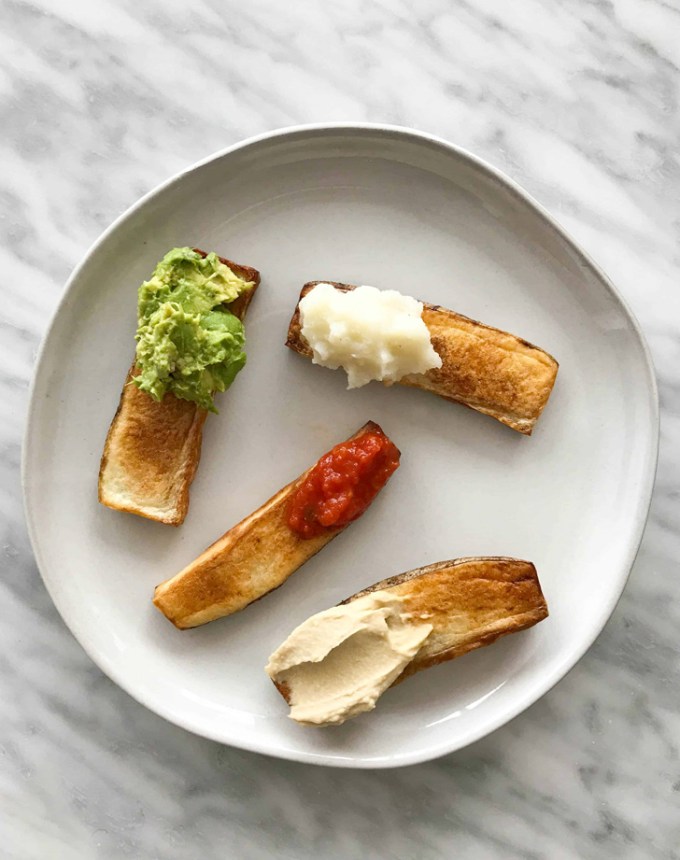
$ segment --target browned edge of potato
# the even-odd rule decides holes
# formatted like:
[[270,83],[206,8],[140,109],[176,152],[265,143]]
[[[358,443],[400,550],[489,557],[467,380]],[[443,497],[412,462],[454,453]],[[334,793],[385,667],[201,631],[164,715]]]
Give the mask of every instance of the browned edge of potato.
[[[393,685],[421,670],[452,659],[492,643],[500,637],[529,628],[548,616],[548,609],[534,565],[530,562],[506,557],[470,557],[434,563],[380,581],[342,601],[343,605],[378,590],[386,590],[403,598],[404,612],[433,625],[433,629],[421,648]],[[290,705],[290,692],[285,684],[274,684]]]
[[[442,367],[422,374],[410,374],[401,379],[398,384],[421,388],[490,416],[524,435],[530,435],[550,396],[558,371],[558,362],[545,351],[514,335],[489,326],[442,307],[424,302],[422,318],[429,330],[433,347],[442,359]],[[299,301],[318,283],[327,283],[345,292],[355,289],[354,285],[328,281],[311,281],[304,285],[289,325],[286,347],[310,359],[313,353],[301,331]]]
[[[177,398],[169,391],[160,403],[130,382],[137,371],[134,360],[123,387],[118,407],[107,434],[99,471],[98,496],[100,502],[110,508],[131,513],[177,527],[184,521],[189,507],[189,490],[197,469],[200,457],[203,425],[208,413],[194,402]],[[239,278],[254,282],[254,286],[228,305],[230,311],[242,321],[260,283],[260,274],[256,269],[219,257]],[[206,257],[206,252],[196,248],[197,252]]]
[[[283,584],[296,570],[317,553],[347,526],[326,529],[323,534],[310,538],[303,538],[289,527],[287,520],[289,503],[293,493],[316,465],[318,459],[308,470],[283,488],[254,512],[228,531],[178,574],[156,587],[153,603],[174,625],[181,629],[195,627],[239,611]],[[380,428],[370,420],[349,439]]]

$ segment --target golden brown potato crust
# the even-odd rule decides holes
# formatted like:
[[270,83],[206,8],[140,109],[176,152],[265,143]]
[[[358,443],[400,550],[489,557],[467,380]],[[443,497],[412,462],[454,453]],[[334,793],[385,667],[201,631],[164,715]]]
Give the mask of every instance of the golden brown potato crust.
[[[531,627],[548,616],[548,610],[534,565],[530,562],[504,557],[470,557],[435,563],[382,580],[342,601],[341,606],[377,590],[386,590],[404,598],[404,611],[413,616],[414,621],[425,621],[433,625],[433,629],[421,648],[392,686],[419,671],[492,643],[500,637]],[[292,691],[285,683],[273,683],[289,705]]]
[[[558,369],[558,362],[546,352],[518,337],[475,321],[439,306],[424,303],[423,319],[429,330],[433,346],[442,359],[442,367],[422,374],[411,374],[400,380],[399,384],[421,388],[491,416],[522,434],[529,435],[547,402],[555,382]],[[299,302],[317,283],[331,283],[337,290],[350,291],[355,286],[334,282],[313,281],[304,285],[289,326],[286,346],[310,359],[313,353],[301,332]]]
[[[153,603],[178,628],[195,627],[238,611],[282,585],[297,569],[318,552],[347,526],[331,528],[319,536],[305,539],[291,529],[287,523],[289,500],[314,466],[283,488],[253,513],[228,531],[182,571],[156,588]],[[367,422],[351,439],[379,427],[372,422]]]
[[[123,387],[119,405],[107,435],[99,473],[99,502],[111,508],[132,513],[177,527],[184,521],[189,505],[189,489],[196,472],[200,457],[203,425],[208,412],[192,402],[177,398],[171,393],[166,394],[161,402],[157,402],[130,382],[136,371],[134,361]],[[260,281],[260,273],[256,270],[219,257],[239,277],[255,283],[255,287],[242,294],[228,307],[239,319],[243,319]]]
[[503,557],[473,557],[439,562],[383,580],[348,598],[344,603],[374,591],[385,589],[405,598],[405,612],[433,624],[433,630],[416,656],[398,680],[425,668],[456,657],[493,642],[500,637],[532,626],[548,616],[548,610],[535,567],[531,562]]

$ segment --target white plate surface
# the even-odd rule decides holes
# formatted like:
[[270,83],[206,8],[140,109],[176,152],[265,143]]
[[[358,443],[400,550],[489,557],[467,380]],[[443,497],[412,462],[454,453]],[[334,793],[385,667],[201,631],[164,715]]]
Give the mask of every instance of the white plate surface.
[[[34,382],[24,455],[24,488],[29,528],[42,577],[67,625],[101,669],[148,708],[191,731],[225,743],[288,758],[340,766],[385,767],[433,758],[477,740],[533,703],[572,667],[601,631],[623,588],[644,528],[653,481],[658,437],[657,396],[649,355],[635,320],[602,274],[542,210],[511,182],[472,156],[432,137],[377,125],[294,128],[248,141],[188,170],[142,199],[102,236],[73,275],[43,346]],[[202,458],[185,524],[179,530],[106,509],[96,502],[100,453],[134,347],[136,289],[170,246],[201,246],[262,270],[262,284],[247,318],[248,364],[206,425]],[[548,621],[468,656],[420,674],[384,696],[376,711],[333,730],[304,730],[288,720],[286,707],[263,671],[268,655],[299,622],[378,579],[438,560],[468,555],[507,555],[534,560],[551,610]],[[287,325],[303,282],[329,279],[397,289],[520,335],[553,353],[561,365],[555,390],[532,438],[524,438],[487,417],[418,391],[372,385],[348,393],[342,373],[319,369],[283,347]],[[402,450],[402,465],[368,512],[274,593],[235,616],[186,633],[175,630],[149,602],[155,585],[179,570],[207,545],[369,418],[379,422]]]

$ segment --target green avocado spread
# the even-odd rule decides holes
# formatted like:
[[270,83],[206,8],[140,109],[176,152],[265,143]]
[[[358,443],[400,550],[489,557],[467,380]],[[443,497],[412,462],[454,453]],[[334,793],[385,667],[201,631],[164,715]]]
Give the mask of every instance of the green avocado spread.
[[227,389],[246,362],[244,326],[226,306],[255,284],[240,278],[213,253],[203,256],[189,247],[171,249],[157,265],[151,278],[139,287],[136,365],[140,372],[132,379],[135,384],[158,402],[170,391],[179,398],[195,402],[204,409],[217,412],[212,395]]

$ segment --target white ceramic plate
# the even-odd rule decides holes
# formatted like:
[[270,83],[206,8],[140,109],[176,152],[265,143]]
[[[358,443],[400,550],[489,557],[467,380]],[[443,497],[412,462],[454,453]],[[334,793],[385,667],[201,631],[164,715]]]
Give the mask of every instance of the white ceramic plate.
[[[602,629],[624,587],[645,523],[655,469],[658,429],[656,389],[650,359],[637,324],[610,283],[539,206],[500,173],[444,141],[401,129],[372,126],[324,126],[284,130],[234,146],[172,179],[137,203],[101,237],[74,273],[41,350],[33,388],[24,455],[25,501],[31,537],[42,576],[67,625],[100,668],[143,704],[182,727],[215,740],[277,756],[339,766],[384,767],[422,761],[462,747],[495,729],[533,703],[574,665]],[[248,365],[206,424],[202,457],[185,525],[175,529],[104,508],[97,503],[97,475],[102,446],[132,354],[137,287],[167,250],[176,245],[200,246],[261,269],[263,282],[247,318]],[[467,555],[507,555],[534,560],[551,610],[549,620],[469,656],[420,674],[384,696],[376,710],[333,730],[302,729],[287,718],[287,709],[263,671],[268,655],[299,622],[378,579],[432,562]],[[348,393],[342,373],[317,368],[284,348],[286,328],[302,283],[312,279],[329,279],[398,289],[523,336],[556,356],[561,365],[555,390],[532,438],[526,438],[484,416],[419,391],[373,385]],[[235,616],[186,633],[175,630],[151,605],[152,589],[369,418],[379,422],[402,450],[402,466],[368,512],[277,591]]]

